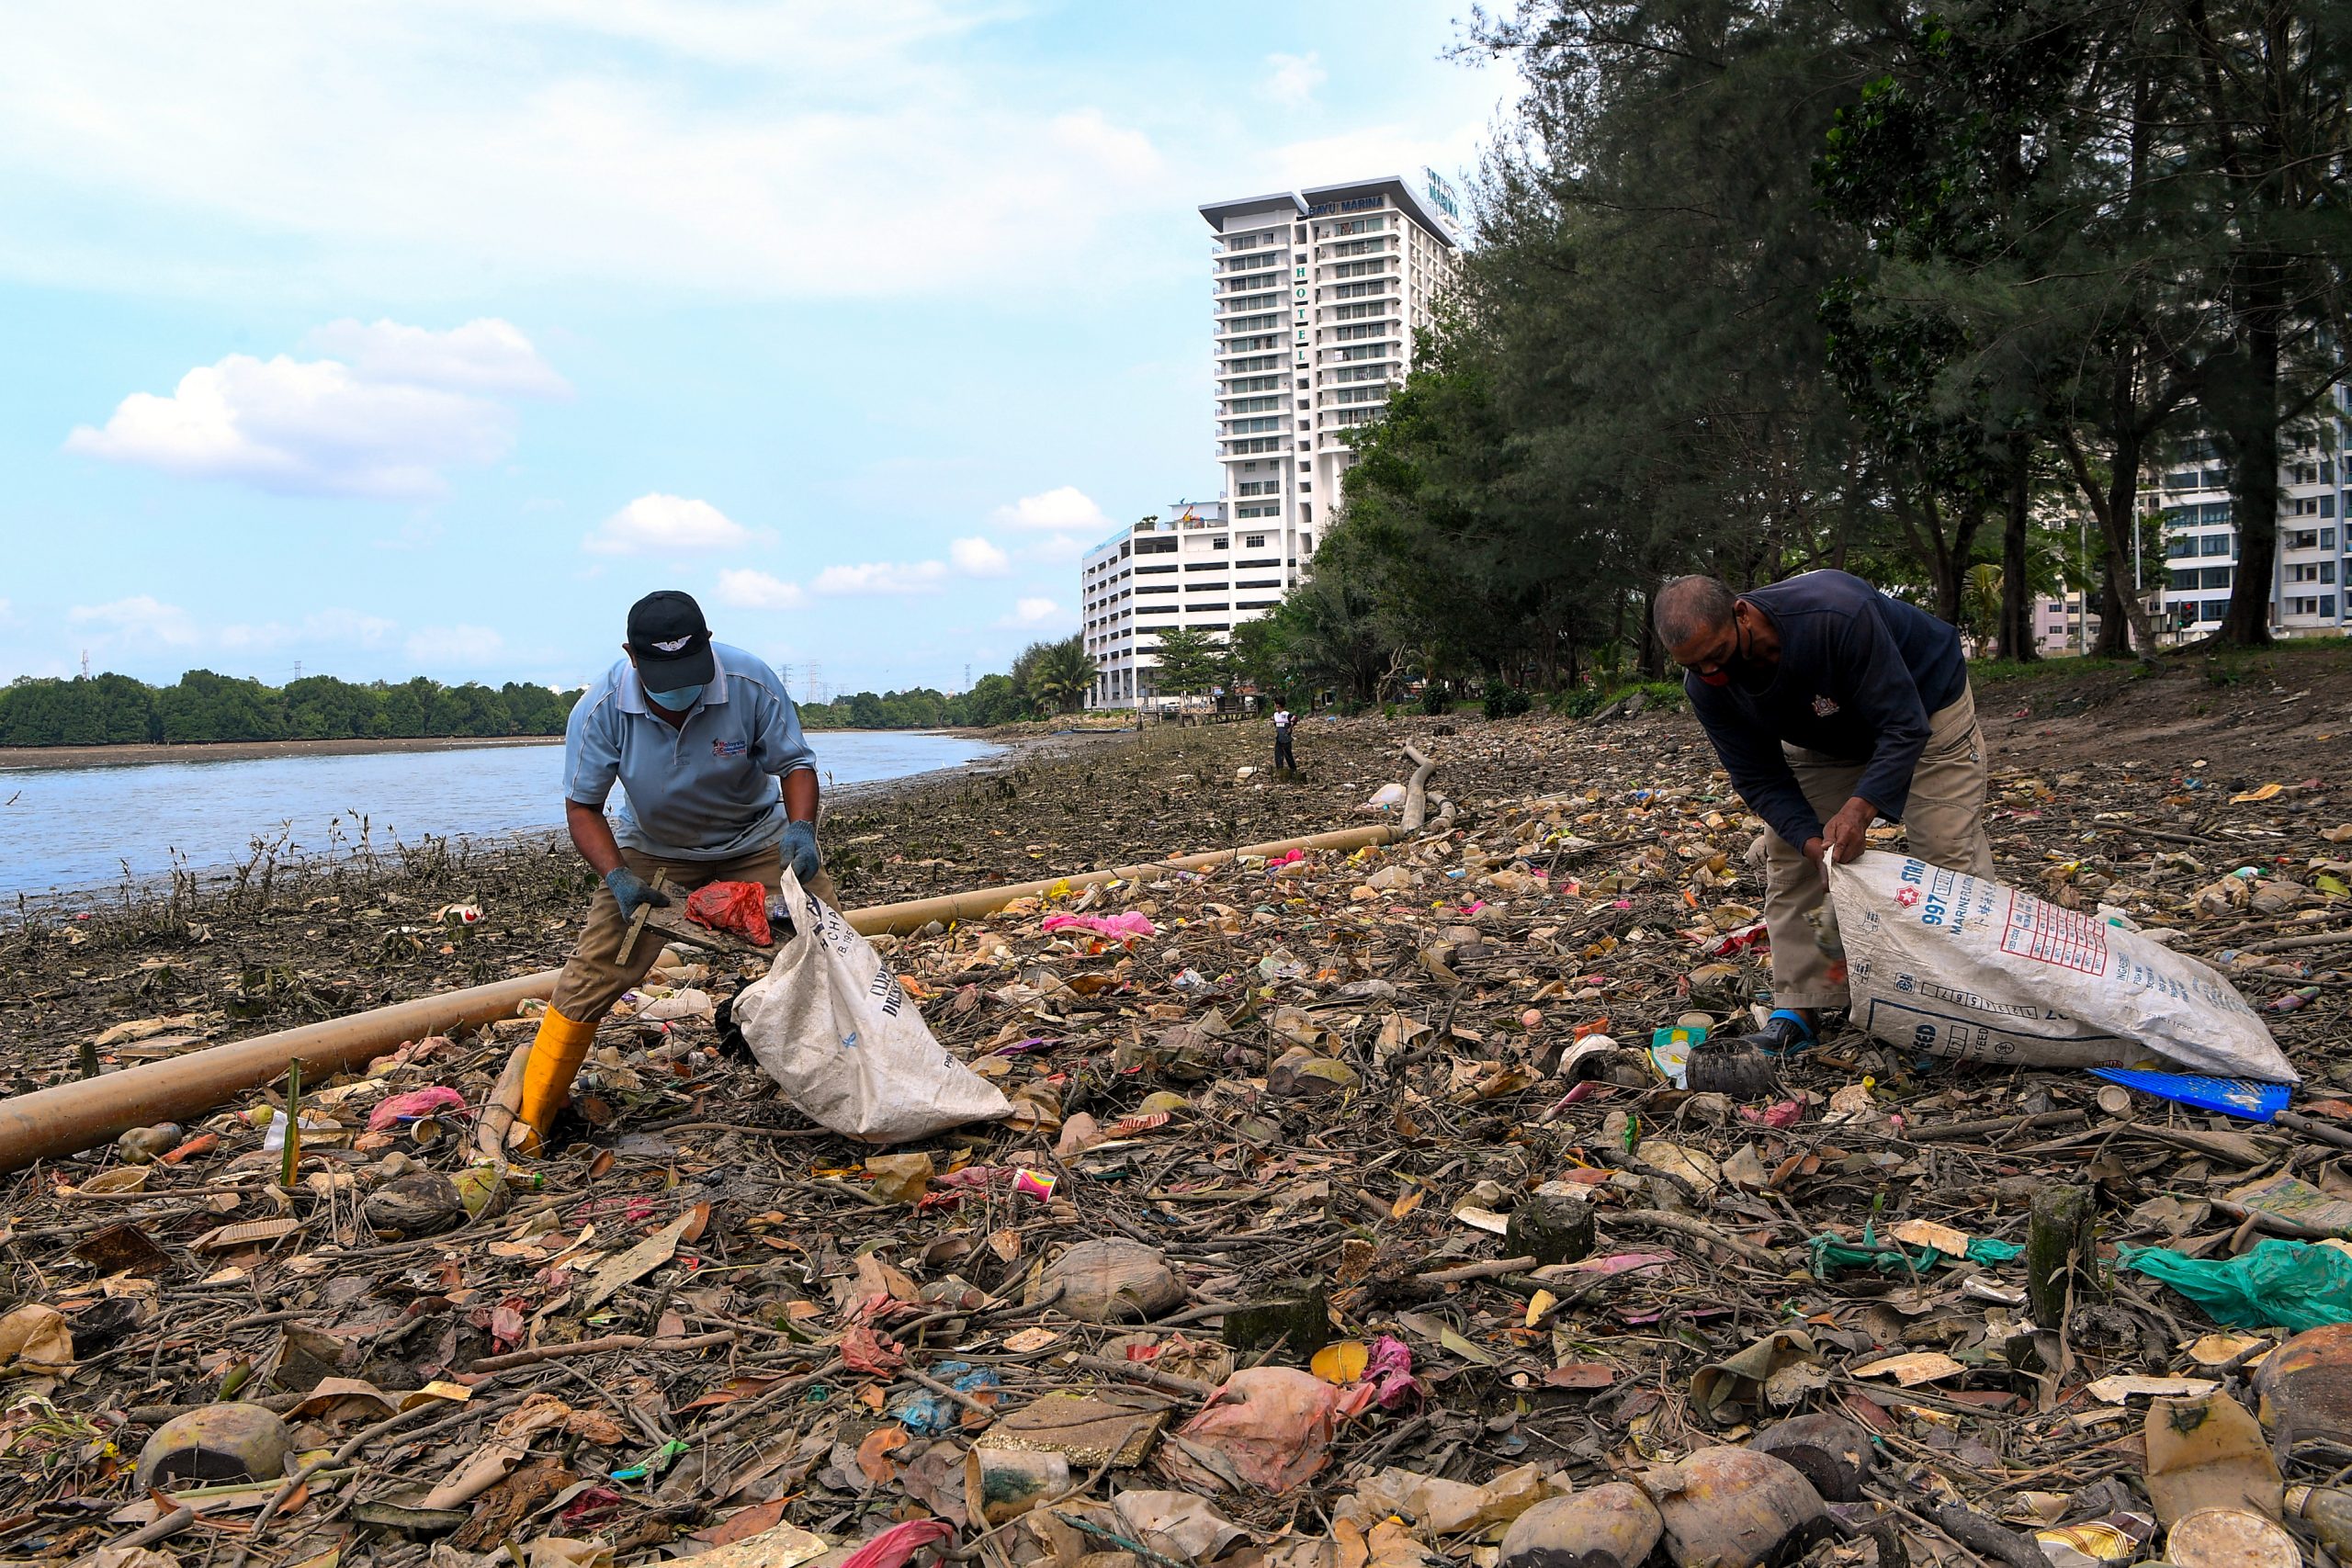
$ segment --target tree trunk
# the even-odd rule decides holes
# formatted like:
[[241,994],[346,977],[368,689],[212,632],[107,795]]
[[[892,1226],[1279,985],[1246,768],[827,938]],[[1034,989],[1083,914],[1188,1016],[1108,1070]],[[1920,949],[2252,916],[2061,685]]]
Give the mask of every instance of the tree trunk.
[[1898,494],[1895,504],[1929,573],[1934,615],[1955,626],[1962,625],[1965,575],[1973,548],[1973,538],[1983,521],[1982,512],[1973,508],[1947,538],[1940,510],[1932,493],[1923,492],[1917,499],[1915,512],[1907,509]]
[[2007,439],[2002,568],[2004,574],[1998,639],[2002,658],[2016,661],[2033,661],[2041,657],[2033,626],[2033,592],[2028,578],[2028,554],[2031,520],[2030,499],[2031,436],[2015,432]]
[[1643,597],[1640,606],[1639,624],[1640,631],[1638,657],[1640,673],[1646,682],[1664,679],[1666,651],[1657,638],[1652,615],[1657,585],[1654,584],[1649,593]]
[[[2136,429],[2118,442],[2105,516],[2101,518],[2109,595],[2128,618],[2129,642],[2120,638],[2124,626],[2118,624],[2114,657],[2122,657],[2135,647],[2143,659],[2153,659],[2156,649],[2155,631],[2147,611],[2144,585],[2135,580],[2132,549],[2139,528],[2137,489],[2143,447]],[[2103,651],[2109,644],[2103,622],[2101,646]],[[2160,557],[2153,570],[2166,570]]]
[[2284,265],[2266,255],[2248,263],[2238,311],[2240,341],[2228,369],[2207,401],[2232,463],[2231,489],[2239,558],[2219,640],[2240,648],[2268,645],[2277,558],[2278,457],[2281,321],[2284,314]]
[[2137,483],[2143,453],[2143,428],[2132,400],[2131,367],[2120,367],[2113,423],[2116,434],[2109,474],[2104,486],[2092,471],[2077,434],[2071,428],[2061,429],[2061,444],[2084,502],[2098,524],[2102,546],[2102,625],[2093,656],[2117,658],[2128,656],[2135,644],[2143,659],[2153,657],[2156,643],[2140,584],[2135,581],[2132,550],[2137,518]]
[[2116,555],[2111,547],[2106,552],[2099,587],[2100,627],[2089,649],[2089,657],[2103,659],[2120,659],[2130,656],[2132,644],[2128,603],[2132,596],[2128,581],[2129,562],[2122,562],[2120,570]]

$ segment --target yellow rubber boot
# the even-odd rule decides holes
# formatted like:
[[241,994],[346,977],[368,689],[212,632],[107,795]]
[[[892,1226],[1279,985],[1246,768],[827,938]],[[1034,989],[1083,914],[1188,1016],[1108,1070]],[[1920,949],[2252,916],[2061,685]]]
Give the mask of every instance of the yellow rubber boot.
[[520,1153],[536,1155],[558,1111],[568,1102],[570,1087],[593,1042],[596,1029],[596,1022],[573,1021],[550,1007],[545,1010],[526,1065],[514,1142]]

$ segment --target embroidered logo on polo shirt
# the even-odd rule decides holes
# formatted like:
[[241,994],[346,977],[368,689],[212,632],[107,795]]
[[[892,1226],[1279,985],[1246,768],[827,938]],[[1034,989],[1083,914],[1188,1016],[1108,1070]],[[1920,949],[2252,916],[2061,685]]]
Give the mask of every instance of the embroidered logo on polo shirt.
[[712,755],[718,759],[727,759],[743,755],[747,749],[747,742],[741,740],[714,739],[711,744]]
[[1826,718],[1839,712],[1839,705],[1826,695],[1816,695],[1812,702],[1812,706],[1817,716]]

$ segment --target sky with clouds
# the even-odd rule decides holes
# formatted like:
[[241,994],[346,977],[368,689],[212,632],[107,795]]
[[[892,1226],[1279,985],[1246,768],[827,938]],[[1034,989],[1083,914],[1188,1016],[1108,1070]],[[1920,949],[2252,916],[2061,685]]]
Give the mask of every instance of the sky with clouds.
[[1123,520],[1214,493],[1206,201],[1432,166],[1459,181],[1512,87],[1505,70],[1448,58],[1462,35],[1446,7],[1374,0],[1156,6],[949,0],[259,0],[203,15],[157,0],[14,0],[0,63],[0,679],[107,669],[164,682],[194,666],[280,682],[295,672],[580,682],[610,661],[628,602],[657,586],[695,592],[718,633],[831,690],[962,684],[1035,639],[1077,629],[1077,557]]

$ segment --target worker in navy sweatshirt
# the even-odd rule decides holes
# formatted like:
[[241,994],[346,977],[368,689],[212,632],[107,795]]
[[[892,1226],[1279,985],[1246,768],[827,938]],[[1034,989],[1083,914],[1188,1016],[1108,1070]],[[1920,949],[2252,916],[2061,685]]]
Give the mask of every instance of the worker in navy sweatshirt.
[[1682,668],[1690,702],[1739,796],[1768,825],[1765,916],[1771,944],[1775,1011],[1747,1043],[1778,1054],[1802,1049],[1815,1041],[1822,1010],[1847,1005],[1846,986],[1806,920],[1826,896],[1826,863],[1858,858],[1875,818],[1905,825],[1909,854],[1952,871],[1990,880],[1994,870],[1984,818],[1988,768],[1958,634],[1951,626],[1842,571],[1817,570],[1737,595],[1713,577],[1683,576],[1658,591],[1654,617],[1660,641]]

